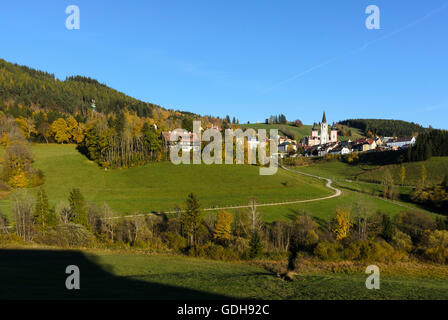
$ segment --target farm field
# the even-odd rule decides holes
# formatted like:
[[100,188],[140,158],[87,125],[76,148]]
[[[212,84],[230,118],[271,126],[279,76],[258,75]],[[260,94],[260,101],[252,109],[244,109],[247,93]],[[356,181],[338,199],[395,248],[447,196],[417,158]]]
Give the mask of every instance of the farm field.
[[[70,191],[74,188],[79,188],[88,201],[101,205],[106,202],[115,210],[120,213],[149,212],[163,210],[173,210],[177,205],[182,206],[189,192],[193,192],[198,196],[203,208],[242,205],[246,205],[251,197],[255,197],[259,203],[266,203],[319,198],[334,194],[331,190],[327,189],[322,181],[307,177],[292,175],[282,170],[272,176],[260,176],[258,167],[253,166],[225,165],[185,165],[175,166],[169,162],[155,163],[136,168],[111,170],[105,171],[76,151],[75,145],[35,144],[33,148],[35,159],[35,167],[41,169],[45,175],[45,187],[51,204],[55,205],[59,202],[67,199]],[[1,203],[1,207],[8,213],[9,201],[4,199]]]
[[[18,249],[10,250],[0,249],[1,258],[0,265],[0,280],[2,284],[0,291],[0,299],[153,299],[266,299],[283,300],[308,299],[448,299],[447,267],[439,267],[435,278],[418,275],[398,276],[385,270],[381,278],[381,290],[367,290],[365,286],[366,275],[362,272],[343,273],[309,272],[298,275],[293,282],[285,281],[261,267],[244,263],[215,261],[195,258],[127,253],[69,251],[42,249]],[[65,267],[70,264],[76,264],[82,271],[81,290],[70,291],[65,289]]]

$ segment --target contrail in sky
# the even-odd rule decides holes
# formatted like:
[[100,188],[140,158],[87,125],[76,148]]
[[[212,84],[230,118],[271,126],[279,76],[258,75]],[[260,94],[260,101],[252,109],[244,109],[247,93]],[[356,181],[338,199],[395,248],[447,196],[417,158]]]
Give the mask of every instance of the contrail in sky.
[[281,81],[268,88],[264,93],[269,92],[278,87],[284,84],[295,80],[317,69],[319,69],[335,61],[348,56],[355,54],[364,50],[373,44],[385,40],[414,26],[429,18],[435,14],[443,10],[448,7],[448,3],[445,3],[444,5],[427,13],[427,14],[420,18],[410,23],[387,34],[376,39],[370,41],[366,43],[362,46],[338,56],[332,58],[326,61],[316,65],[291,77]]

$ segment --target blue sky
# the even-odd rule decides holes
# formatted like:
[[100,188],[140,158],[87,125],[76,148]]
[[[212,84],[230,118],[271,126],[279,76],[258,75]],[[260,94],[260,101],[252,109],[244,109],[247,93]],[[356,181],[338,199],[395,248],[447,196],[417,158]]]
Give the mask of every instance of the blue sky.
[[[2,3],[0,7],[0,58],[50,72],[63,79],[69,75],[79,74],[92,77],[132,96],[170,108],[220,116],[235,116],[242,122],[262,121],[271,114],[284,113],[288,119],[300,119],[305,123],[320,121],[324,109],[330,122],[351,118],[386,118],[401,119],[440,128],[448,128],[448,0],[410,1],[351,0],[255,1],[172,1],[168,0],[152,1],[75,0],[35,1],[14,0]],[[81,29],[68,31],[65,27],[65,7],[76,4],[81,10]],[[381,9],[381,30],[369,30],[365,27],[366,7],[372,3]]]

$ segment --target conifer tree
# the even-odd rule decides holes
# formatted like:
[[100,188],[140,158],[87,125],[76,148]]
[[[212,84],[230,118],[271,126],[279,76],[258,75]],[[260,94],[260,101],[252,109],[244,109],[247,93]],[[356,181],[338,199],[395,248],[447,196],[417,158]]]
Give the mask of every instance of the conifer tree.
[[76,224],[80,224],[88,229],[91,229],[90,228],[88,220],[88,212],[85,200],[79,189],[76,188],[71,191],[69,198],[70,208],[72,212],[72,222]]
[[49,205],[48,198],[44,189],[40,188],[38,191],[37,196],[35,210],[35,217],[36,225],[43,230],[56,224],[56,218],[53,211]]
[[202,216],[201,216],[199,200],[197,198],[193,193],[190,193],[186,200],[186,210],[182,214],[181,219],[182,223],[182,227],[184,235],[187,236],[190,246],[194,246],[196,243],[196,238],[197,232],[202,221]]
[[249,244],[249,256],[252,260],[260,256],[263,252],[263,246],[259,232],[256,230],[252,232],[251,238]]

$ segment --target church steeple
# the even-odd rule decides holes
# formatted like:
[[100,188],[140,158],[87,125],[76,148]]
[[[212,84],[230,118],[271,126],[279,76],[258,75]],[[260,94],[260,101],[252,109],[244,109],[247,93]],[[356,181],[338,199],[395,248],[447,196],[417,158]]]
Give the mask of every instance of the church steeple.
[[325,111],[323,113],[322,123],[327,123]]

